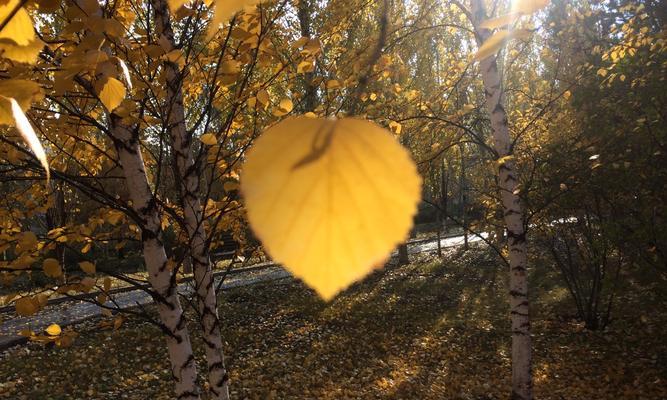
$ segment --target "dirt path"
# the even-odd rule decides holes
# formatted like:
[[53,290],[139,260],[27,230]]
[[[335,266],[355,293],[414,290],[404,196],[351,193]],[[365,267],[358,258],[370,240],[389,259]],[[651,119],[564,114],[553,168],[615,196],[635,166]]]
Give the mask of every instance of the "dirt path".
[[[36,332],[41,332],[48,326],[55,323],[63,327],[81,322],[101,315],[102,310],[99,306],[83,300],[73,300],[47,306],[35,315],[27,317],[17,317],[9,319],[0,324],[0,350],[25,342],[26,338],[17,334],[24,329],[30,329]],[[292,276],[279,266],[269,263],[263,269],[249,268],[249,271],[226,276],[221,288],[222,290],[286,278]],[[145,292],[141,290],[133,290],[114,295],[114,300],[117,306],[124,309],[152,303],[152,298]],[[413,254],[437,250],[437,239],[415,241],[409,245],[408,252]],[[454,236],[441,239],[441,247],[447,247],[463,245],[463,236]],[[179,284],[178,289],[180,294],[189,295],[194,291],[192,281]],[[220,284],[224,274],[220,272],[216,278],[216,285]],[[469,236],[469,242],[482,241],[477,237]],[[396,255],[395,251],[392,256]]]

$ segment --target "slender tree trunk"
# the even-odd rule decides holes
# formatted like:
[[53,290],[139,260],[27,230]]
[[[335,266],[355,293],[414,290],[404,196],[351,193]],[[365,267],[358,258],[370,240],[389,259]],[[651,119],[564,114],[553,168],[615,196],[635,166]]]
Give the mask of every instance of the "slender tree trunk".
[[133,208],[141,219],[142,240],[144,259],[149,276],[148,280],[157,295],[157,307],[161,322],[166,330],[168,350],[175,382],[175,394],[178,399],[199,399],[199,389],[196,382],[197,376],[196,366],[183,312],[176,290],[175,274],[167,267],[167,258],[162,239],[162,233],[158,206],[149,185],[139,144],[139,126],[127,127],[121,123],[121,118],[111,113],[110,119],[111,125],[110,131],[123,170]]
[[[527,252],[524,213],[517,191],[518,179],[513,160],[509,159],[500,165],[498,174],[504,220],[507,228],[510,271],[509,287],[511,314],[512,338],[512,399],[532,400],[531,349],[529,307],[527,277]],[[494,146],[499,158],[510,155],[512,150],[507,118],[503,105],[503,94],[501,77],[498,71],[496,57],[492,56],[481,61],[479,68],[482,76],[485,93],[487,109],[490,117]],[[472,22],[474,26],[478,45],[480,45],[490,37],[491,31],[479,28],[480,23],[487,18],[483,0],[472,0]]]
[[446,161],[443,156],[443,159],[440,164],[440,178],[441,182],[440,187],[440,197],[441,225],[438,230],[438,255],[442,257],[441,244],[441,237],[440,232],[442,232],[445,238],[447,235],[447,223],[448,201],[448,185],[449,179],[448,170],[446,166]]
[[[49,231],[59,227],[64,227],[67,222],[67,217],[64,191],[62,182],[55,182],[53,188],[53,200],[54,198],[53,206],[47,210],[46,217],[47,227]],[[55,253],[55,257],[63,268],[65,278],[67,273],[65,262],[65,246],[60,242],[56,242]]]
[[[304,88],[302,106],[304,112],[309,112],[314,110],[317,105],[317,87],[312,83],[315,76],[315,72],[306,72],[303,76],[303,82]],[[311,26],[313,2],[312,0],[300,0],[298,3],[298,17],[300,26],[301,34],[304,37],[312,38]]]
[[[174,392],[177,400],[200,400],[200,392],[197,382],[197,369],[184,314],[179,299],[177,291],[176,274],[168,268],[168,260],[162,238],[161,218],[158,204],[150,187],[140,147],[140,124],[126,125],[120,116],[109,113],[109,134],[117,153],[133,208],[139,219],[144,260],[148,274],[148,280],[155,294],[157,309],[163,330],[166,335],[167,347],[173,378],[175,382]],[[91,14],[97,17],[102,17],[102,10],[99,6]],[[102,50],[110,52],[109,48],[105,46]],[[90,87],[86,89],[92,93],[94,89]]]
[[469,250],[468,227],[467,204],[466,180],[465,173],[466,175],[465,149],[463,145],[458,148],[460,148],[460,162],[461,160],[460,169],[460,193],[461,215],[461,220],[463,225],[464,245],[464,250]]
[[404,265],[409,263],[409,261],[407,243],[404,243],[398,246],[398,261],[399,265]]
[[[211,399],[229,399],[228,376],[224,361],[223,345],[221,337],[216,295],[203,218],[202,207],[198,197],[200,190],[199,168],[195,165],[192,154],[192,137],[186,130],[182,90],[183,75],[175,62],[165,61],[164,68],[167,90],[166,108],[168,128],[172,141],[176,179],[180,189],[185,223],[189,240],[189,248],[191,255],[197,301],[208,369],[208,377]],[[174,46],[175,42],[166,0],[158,0],[153,3],[157,32]]]
[[[494,212],[495,228],[495,243],[498,248],[503,248],[505,240],[504,236],[505,228],[502,224],[503,218],[503,209],[501,204],[497,204]],[[498,188],[498,176],[495,180],[496,181],[496,185]],[[498,189],[497,193],[500,198],[500,192]]]
[[443,161],[441,165],[441,205],[443,217],[442,224],[442,229],[445,236],[447,235],[447,228],[448,206],[449,178],[449,169],[443,157]]

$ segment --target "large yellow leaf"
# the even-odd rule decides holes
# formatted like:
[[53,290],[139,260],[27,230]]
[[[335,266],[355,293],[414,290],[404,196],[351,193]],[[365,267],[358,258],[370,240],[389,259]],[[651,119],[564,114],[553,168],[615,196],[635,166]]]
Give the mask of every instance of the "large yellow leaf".
[[99,83],[98,81],[97,89],[100,100],[103,104],[110,112],[119,106],[125,97],[126,93],[126,89],[122,82],[112,77],[104,77]]
[[386,259],[393,248],[407,237],[420,196],[421,179],[407,151],[397,143],[392,134],[370,122],[351,118],[338,120],[301,117],[287,119],[264,132],[249,151],[241,176],[241,185],[250,224],[270,255],[295,275],[314,288],[327,301],[351,283],[363,277]]
[[523,29],[508,30],[504,29],[505,30],[499,30],[486,40],[480,47],[474,56],[474,60],[478,61],[482,60],[493,55],[509,40],[515,38],[525,38],[531,35],[531,31]]
[[[25,46],[31,43],[35,38],[33,23],[31,18],[27,11],[21,6],[0,32],[0,40],[6,40],[11,41],[21,46]],[[5,2],[0,2],[0,21],[5,21],[20,4],[20,0],[9,0]]]

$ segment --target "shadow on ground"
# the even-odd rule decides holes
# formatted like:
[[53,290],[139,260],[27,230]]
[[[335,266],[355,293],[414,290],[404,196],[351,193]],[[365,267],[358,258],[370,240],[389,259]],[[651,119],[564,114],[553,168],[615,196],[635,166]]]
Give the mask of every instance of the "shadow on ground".
[[[509,391],[510,354],[504,266],[488,251],[476,249],[466,252],[452,250],[443,260],[423,255],[404,267],[388,266],[326,304],[297,282],[239,288],[224,294],[220,307],[234,399],[506,399]],[[605,332],[587,332],[575,321],[561,317],[561,311],[571,309],[552,273],[533,273],[535,357],[535,390],[537,399],[650,399],[667,398],[667,346],[665,336],[664,300],[632,291],[632,295],[619,302],[618,322]],[[4,353],[0,369],[0,397],[11,398],[128,398],[132,399],[169,398],[171,388],[163,343],[157,329],[139,321],[130,321],[118,331],[100,331],[88,323],[76,344],[69,349],[45,349],[34,345]]]

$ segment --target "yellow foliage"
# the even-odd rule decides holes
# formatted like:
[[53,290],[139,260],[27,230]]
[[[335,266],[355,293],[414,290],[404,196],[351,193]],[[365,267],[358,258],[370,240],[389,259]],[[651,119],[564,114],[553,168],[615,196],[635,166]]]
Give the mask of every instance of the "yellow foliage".
[[282,100],[281,100],[278,107],[273,113],[276,116],[283,116],[287,114],[292,111],[293,107],[293,102],[289,99],[284,99]]
[[56,278],[62,275],[62,269],[57,259],[52,258],[48,258],[43,261],[43,269],[45,274],[50,277]]
[[259,0],[215,0],[215,10],[213,19],[211,25],[210,35],[215,33],[221,24],[226,23],[232,16],[243,8],[255,5],[255,4],[259,3]]
[[171,12],[174,13],[179,10],[182,6],[186,4],[190,0],[167,0],[167,3]]
[[[0,81],[0,96],[7,98],[14,98],[23,111],[27,110],[30,106],[32,102],[40,100],[43,96],[41,87],[36,82],[20,79],[8,79]],[[0,124],[8,124],[13,125],[15,122],[14,114],[12,110],[10,100],[0,101]]]
[[88,261],[84,261],[79,263],[79,268],[80,266],[81,270],[88,274],[95,274],[96,270],[96,265]]
[[15,301],[15,308],[18,315],[23,316],[29,316],[35,314],[39,309],[38,305],[34,302],[32,298],[28,297],[24,297],[19,299]]
[[270,97],[267,91],[263,89],[259,91],[258,90],[256,97],[257,101],[258,101],[266,108],[268,105],[270,101]]
[[112,77],[104,77],[98,84],[96,88],[98,93],[99,98],[108,111],[112,111],[119,106],[125,97],[126,93],[125,86],[118,80]]
[[33,232],[29,231],[24,231],[20,236],[17,243],[16,247],[16,251],[20,253],[20,252],[31,251],[36,249],[38,242],[37,236]]
[[79,289],[83,292],[88,292],[95,286],[96,282],[97,281],[93,278],[89,277],[86,277],[81,280]]
[[50,336],[57,336],[61,334],[62,332],[61,327],[57,324],[50,324],[45,330],[46,333]]
[[241,182],[250,224],[271,256],[312,287],[325,299],[329,299],[353,282],[363,277],[385,259],[393,248],[407,236],[420,196],[421,179],[407,151],[399,145],[389,132],[368,121],[350,118],[338,120],[299,117],[288,119],[268,129],[257,141],[249,152],[242,173]]
[[[21,6],[18,10],[0,32],[0,40],[10,41],[20,46],[25,46],[30,44],[35,38],[34,28],[31,17],[25,9]],[[5,21],[17,7],[21,4],[19,0],[10,0],[0,3],[0,21]]]
[[217,144],[217,139],[215,135],[210,133],[205,133],[207,134],[203,134],[200,138],[200,141],[206,145],[211,146]]
[[53,12],[57,10],[60,6],[62,2],[59,0],[34,0],[34,1],[38,7],[40,12]]
[[305,73],[314,71],[314,65],[312,60],[301,61],[297,66],[297,73]]
[[402,130],[402,125],[399,123],[395,121],[391,121],[389,124],[389,127],[394,134],[400,135]]
[[328,80],[326,83],[326,88],[329,89],[336,89],[341,87],[340,82],[337,80]]
[[36,63],[39,53],[44,48],[44,43],[36,37],[33,41],[24,46],[17,45],[10,41],[0,42],[0,56],[16,62],[32,64]]
[[7,108],[7,103],[9,104],[9,108],[16,128],[19,132],[21,136],[31,149],[46,171],[47,181],[48,182],[50,178],[50,172],[48,163],[45,152],[32,126],[24,113],[20,104],[13,98],[0,95],[0,114],[3,114]]

